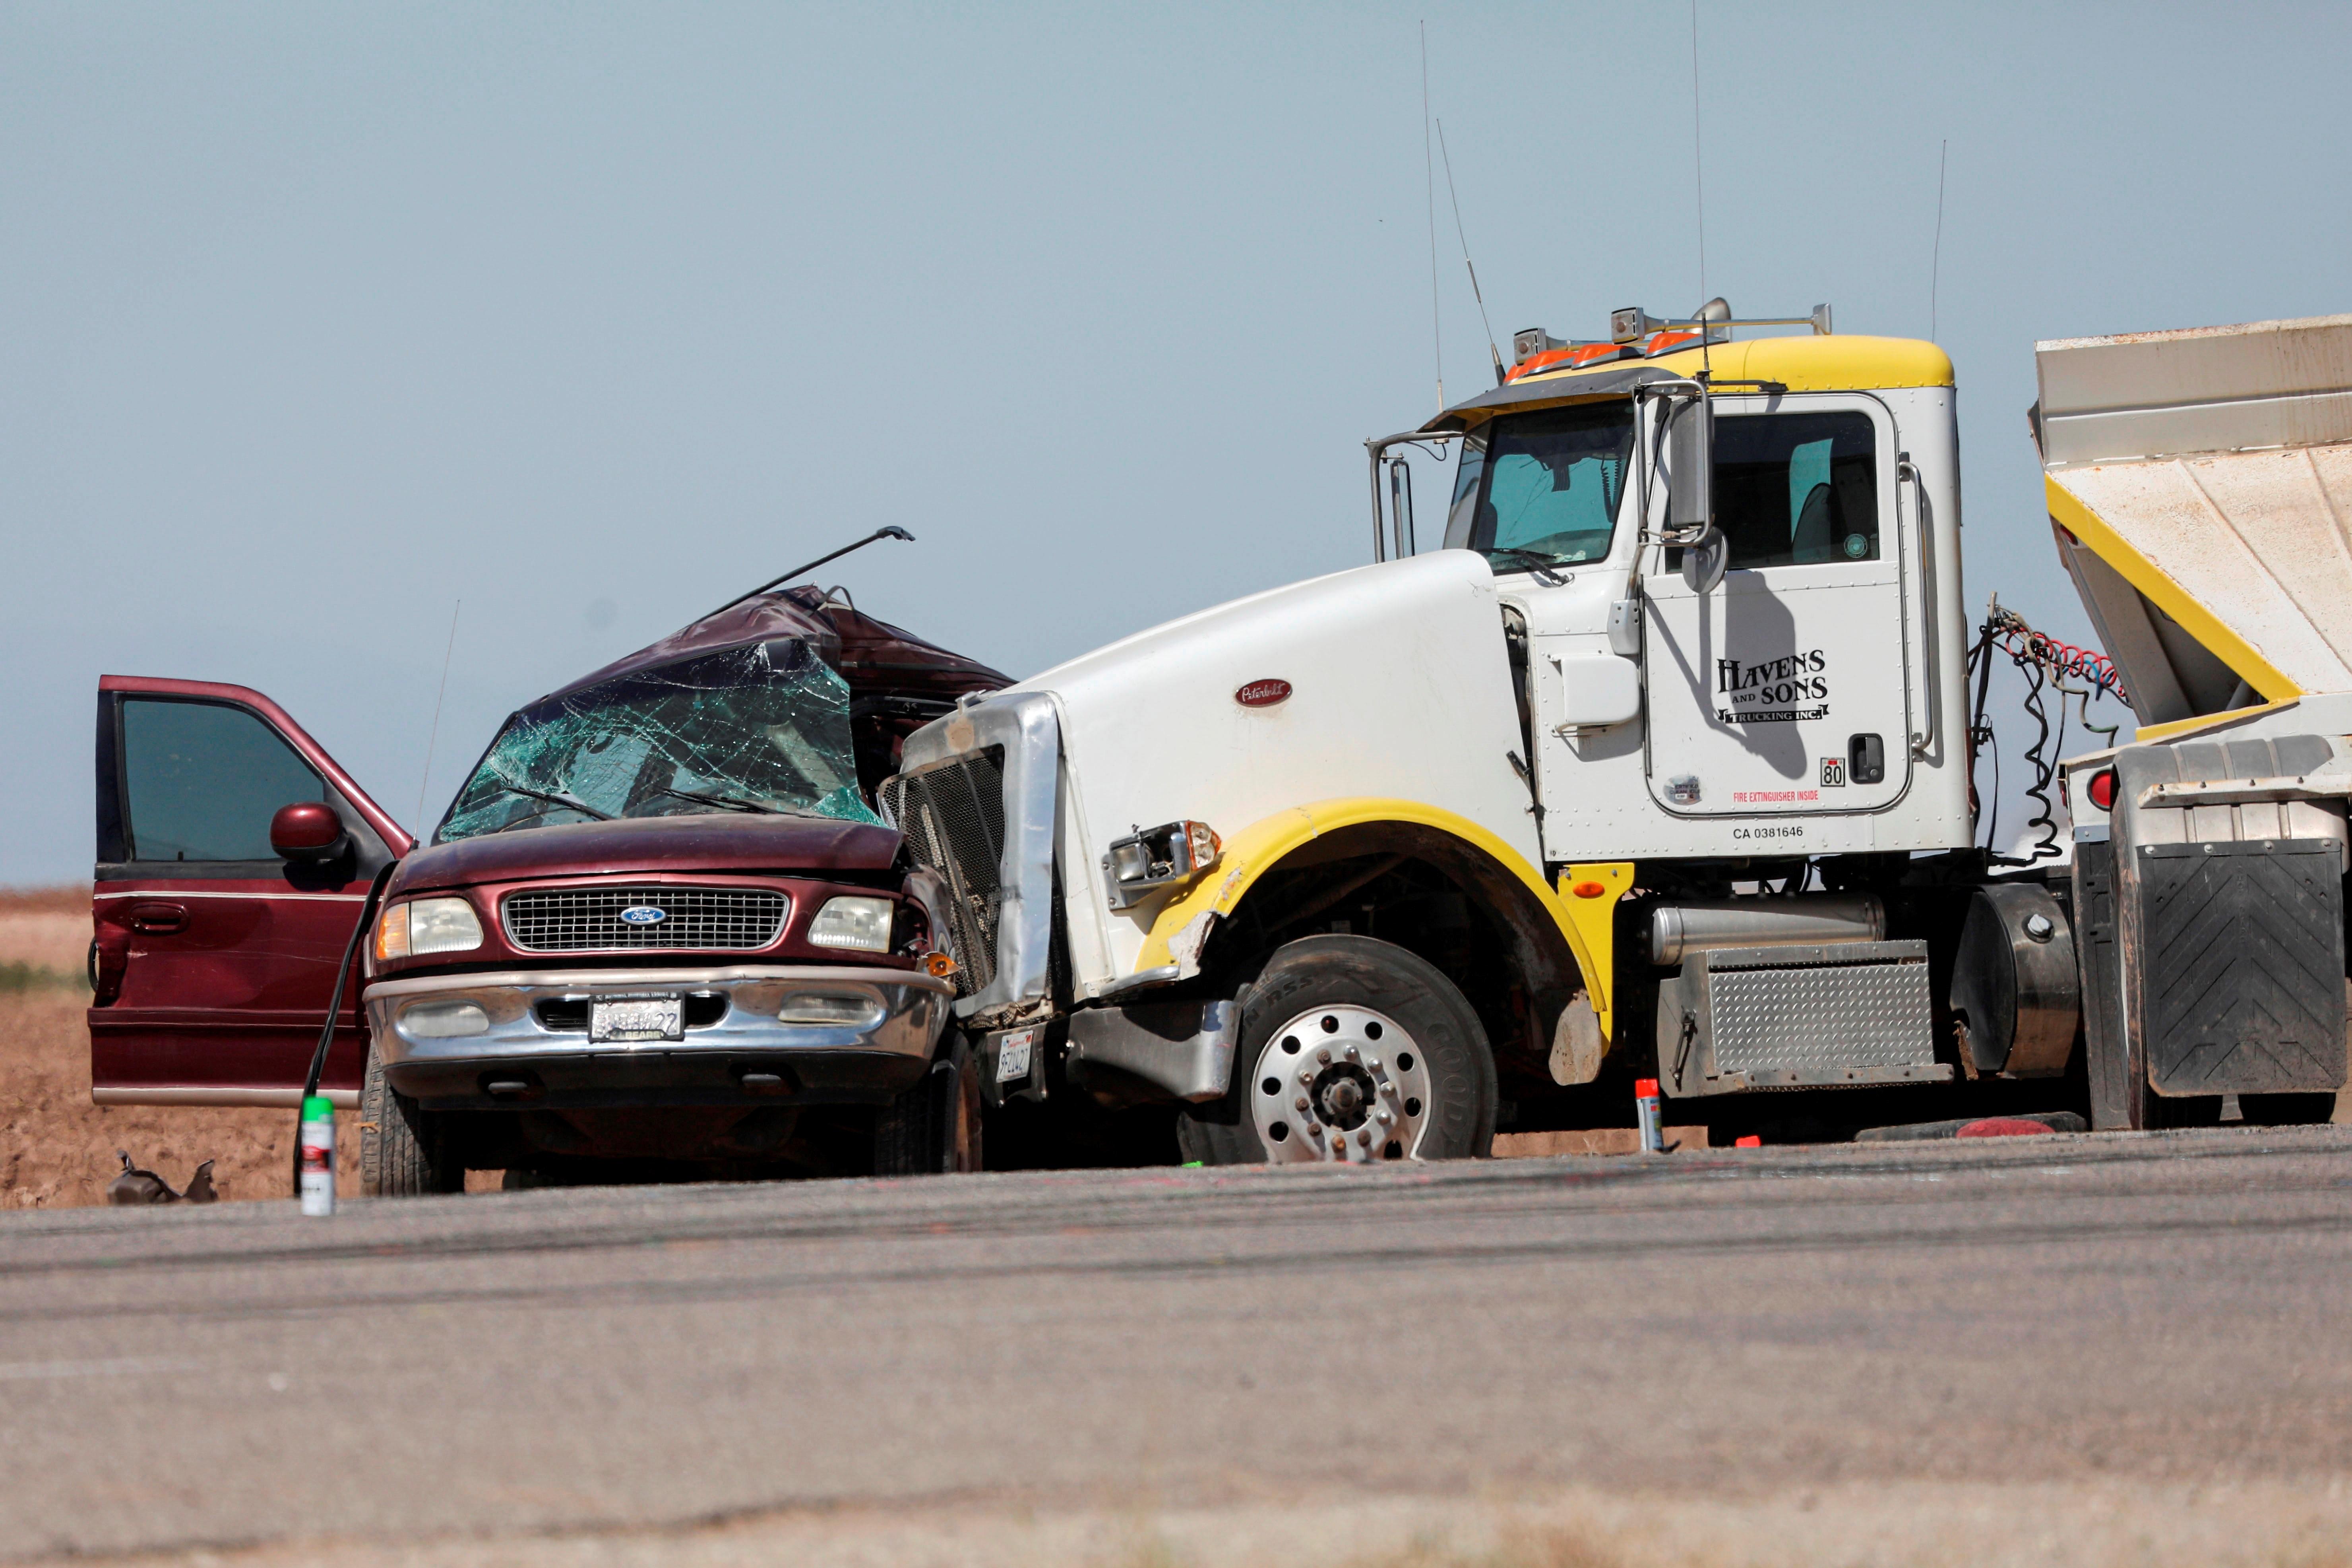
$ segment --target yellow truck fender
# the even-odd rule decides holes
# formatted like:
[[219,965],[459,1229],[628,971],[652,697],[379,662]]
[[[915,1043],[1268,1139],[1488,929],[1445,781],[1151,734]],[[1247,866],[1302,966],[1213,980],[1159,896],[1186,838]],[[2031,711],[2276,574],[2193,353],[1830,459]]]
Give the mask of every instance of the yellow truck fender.
[[[1558,888],[1499,836],[1465,817],[1423,802],[1386,798],[1346,798],[1323,800],[1281,811],[1250,824],[1225,840],[1220,860],[1198,883],[1160,910],[1138,958],[1137,973],[1178,962],[1171,944],[1184,946],[1187,932],[1204,930],[1203,916],[1228,917],[1239,906],[1257,882],[1299,848],[1339,829],[1390,824],[1442,835],[1514,878],[1549,920],[1550,934],[1565,945],[1581,975],[1604,1040],[1611,1038],[1613,1009],[1613,921],[1617,902],[1633,887],[1632,862],[1572,864],[1563,869]],[[1192,936],[1190,946],[1196,957],[1200,937]]]

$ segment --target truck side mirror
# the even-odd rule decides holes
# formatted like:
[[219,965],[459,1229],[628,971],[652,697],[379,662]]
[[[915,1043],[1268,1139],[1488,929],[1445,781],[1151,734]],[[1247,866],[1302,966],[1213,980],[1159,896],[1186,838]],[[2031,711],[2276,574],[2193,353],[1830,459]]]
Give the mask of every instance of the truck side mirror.
[[1687,546],[1701,544],[1713,525],[1712,484],[1712,413],[1710,400],[1703,393],[1695,397],[1675,399],[1669,408],[1666,428],[1666,460],[1668,488],[1666,524],[1671,542]]
[[1685,583],[1696,593],[1704,594],[1713,591],[1721,581],[1727,566],[1728,542],[1720,531],[1709,528],[1703,544],[1684,547],[1681,569]]
[[1683,575],[1694,591],[1706,592],[1719,583],[1727,561],[1727,545],[1713,522],[1713,416],[1710,398],[1702,390],[1696,396],[1676,399],[1669,407],[1665,434],[1665,454],[1668,486],[1665,539],[1683,548]]
[[269,836],[272,850],[286,861],[306,864],[319,864],[338,859],[350,846],[349,835],[334,808],[322,802],[297,802],[278,808],[271,820]]

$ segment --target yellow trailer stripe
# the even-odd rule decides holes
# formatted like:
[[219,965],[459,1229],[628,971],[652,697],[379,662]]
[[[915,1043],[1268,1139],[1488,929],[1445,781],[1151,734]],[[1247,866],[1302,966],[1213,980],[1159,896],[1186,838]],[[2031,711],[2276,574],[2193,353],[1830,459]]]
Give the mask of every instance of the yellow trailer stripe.
[[2180,625],[2264,698],[2274,701],[2303,695],[2303,689],[2175,580],[2133,547],[2053,475],[2045,475],[2045,492],[2050,517],[2124,577],[2133,587]]

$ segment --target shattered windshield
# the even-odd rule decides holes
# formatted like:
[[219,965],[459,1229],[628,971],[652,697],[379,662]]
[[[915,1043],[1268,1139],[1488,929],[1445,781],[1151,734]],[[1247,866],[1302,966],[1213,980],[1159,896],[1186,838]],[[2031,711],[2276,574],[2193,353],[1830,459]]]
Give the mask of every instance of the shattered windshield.
[[537,703],[510,718],[453,803],[436,837],[443,842],[509,830],[584,821],[730,812],[776,812],[878,822],[859,791],[852,748],[847,686],[839,674],[796,640],[777,640],[640,670]]

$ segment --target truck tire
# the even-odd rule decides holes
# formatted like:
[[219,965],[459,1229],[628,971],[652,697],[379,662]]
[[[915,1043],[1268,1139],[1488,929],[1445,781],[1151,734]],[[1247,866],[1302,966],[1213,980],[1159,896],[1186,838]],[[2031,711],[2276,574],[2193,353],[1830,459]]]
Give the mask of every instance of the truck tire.
[[982,1103],[978,1061],[962,1034],[951,1032],[925,1078],[876,1113],[874,1167],[877,1176],[971,1173],[982,1169]]
[[392,1088],[378,1054],[371,1043],[362,1083],[360,1161],[362,1194],[371,1197],[402,1197],[463,1192],[465,1167],[452,1154],[443,1117],[425,1110]]
[[1235,1117],[1229,1125],[1182,1118],[1177,1129],[1184,1158],[1212,1165],[1485,1157],[1491,1153],[1499,1092],[1491,1048],[1478,1018],[1456,987],[1436,967],[1401,946],[1366,937],[1323,935],[1289,943],[1275,953],[1249,994],[1227,1106]]

